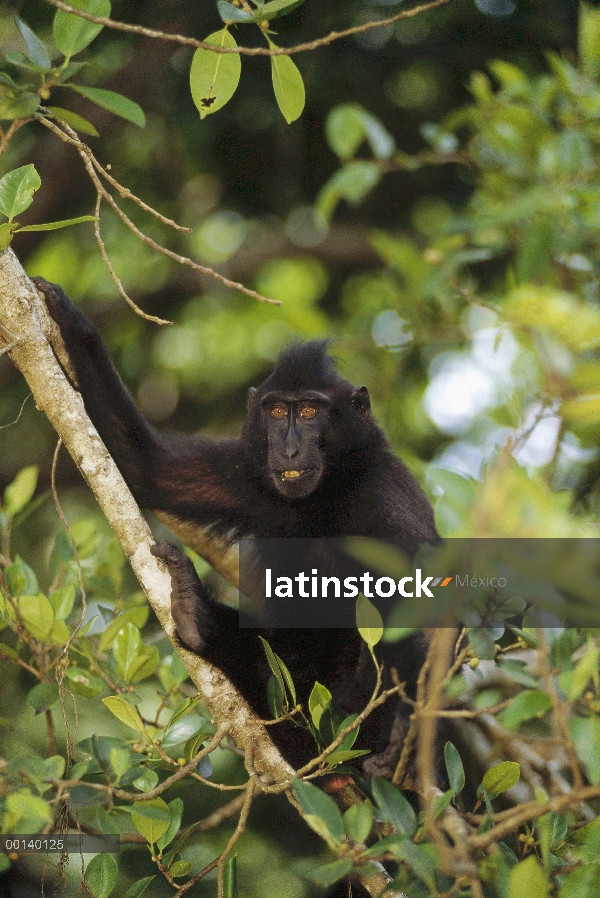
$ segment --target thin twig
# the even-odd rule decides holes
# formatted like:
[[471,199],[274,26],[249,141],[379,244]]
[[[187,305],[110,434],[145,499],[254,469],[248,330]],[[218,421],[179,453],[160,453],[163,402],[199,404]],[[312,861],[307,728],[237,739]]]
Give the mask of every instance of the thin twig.
[[[402,750],[391,781],[398,786],[405,782],[409,764],[412,754],[415,740],[419,729],[419,719],[417,714],[413,713],[410,719],[410,725],[402,746]],[[426,679],[431,665],[431,653],[429,650],[427,656],[419,672],[416,685],[417,695],[417,700],[413,706],[422,705]]]
[[[117,191],[123,199],[130,199],[142,209],[152,215],[164,224],[184,233],[192,233],[192,229],[182,225],[158,212],[155,208],[146,203],[121,184],[110,174],[106,168],[101,165],[90,149],[89,156],[94,166],[100,175],[106,179]],[[51,116],[55,119],[64,127],[68,124],[56,116]]]
[[11,139],[18,130],[26,124],[34,120],[32,116],[24,119],[14,119],[6,133],[2,135],[0,142],[0,156],[2,156],[7,149]]
[[525,823],[535,819],[548,813],[558,813],[566,808],[574,808],[581,802],[600,797],[600,786],[596,785],[575,789],[566,795],[562,795],[541,803],[534,801],[521,805],[514,809],[513,813],[505,820],[484,833],[473,834],[470,838],[470,845],[476,850],[484,850],[494,843],[499,841]]
[[[97,173],[89,147],[81,141],[76,133],[67,124],[60,129],[55,123],[41,117],[40,122],[56,134],[61,140],[74,146],[82,159],[99,197],[106,201],[129,229],[143,242],[156,251],[181,264],[189,267],[201,274],[209,276],[226,286],[262,302],[275,305],[281,305],[281,301],[268,298],[257,292],[220,274],[213,269],[199,264],[166,248],[141,231],[120,208],[112,196],[105,188]],[[149,315],[141,311],[126,294],[108,259],[103,243],[99,244],[105,262],[121,294],[139,315],[157,323],[166,324],[170,322]],[[99,232],[99,225],[97,220],[95,224],[97,240]],[[100,207],[97,202],[96,209]]]
[[[78,621],[56,661],[56,681],[58,685],[62,717],[65,730],[67,754],[69,762],[74,762],[75,758],[74,743],[77,735],[72,735],[66,708],[64,679],[68,665],[70,647],[84,622],[87,610],[87,597],[83,579],[83,575],[76,542],[59,500],[56,482],[56,474],[58,458],[62,441],[59,436],[53,457],[51,472],[51,489],[56,510],[68,534],[72,547],[77,568],[79,585],[82,601],[82,611]],[[75,714],[75,734],[77,733],[78,717],[77,707],[74,697],[71,692]]]
[[95,236],[102,258],[107,268],[112,279],[121,295],[136,314],[145,319],[157,324],[173,324],[169,320],[163,319],[144,312],[130,297],[124,288],[121,280],[117,274],[107,253],[104,241],[101,235],[100,226],[100,215],[102,199],[108,197],[108,194],[98,191],[96,200],[94,228]]
[[539,627],[535,631],[541,647],[538,653],[538,663],[541,676],[547,693],[552,703],[554,714],[554,721],[567,755],[575,789],[581,788],[584,783],[578,756],[569,731],[569,706],[558,693],[549,660],[549,648],[544,629]]
[[[246,800],[246,794],[242,793],[232,799],[201,820],[196,826],[194,832],[206,832],[220,825],[222,822],[240,811]],[[260,791],[260,787],[256,786],[254,791]]]
[[[24,400],[22,404],[19,412],[16,419],[8,424],[0,425],[0,430],[13,426],[17,424],[23,413],[25,405],[32,394],[28,393]],[[4,350],[0,350],[0,355]]]
[[73,7],[61,0],[46,0],[47,3],[66,12],[72,13],[97,24],[116,30],[131,33],[150,38],[173,42],[186,46],[204,49],[219,53],[236,53],[249,56],[271,56],[292,55],[325,47],[338,40],[371,30],[395,24],[400,21],[414,17],[447,4],[451,0],[435,0],[412,8],[383,19],[368,22],[340,31],[333,31],[323,37],[287,48],[243,47],[244,46],[229,47],[217,46],[188,36],[168,33],[91,14],[81,9]]

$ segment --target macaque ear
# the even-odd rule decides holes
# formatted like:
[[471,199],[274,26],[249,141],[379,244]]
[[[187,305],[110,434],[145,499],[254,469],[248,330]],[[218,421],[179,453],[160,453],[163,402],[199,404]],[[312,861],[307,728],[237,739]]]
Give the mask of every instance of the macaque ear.
[[250,387],[248,391],[248,410],[252,409],[256,395],[258,391],[257,388]]
[[371,408],[369,393],[367,387],[363,385],[356,389],[351,396],[352,403],[355,409],[365,415],[369,415]]

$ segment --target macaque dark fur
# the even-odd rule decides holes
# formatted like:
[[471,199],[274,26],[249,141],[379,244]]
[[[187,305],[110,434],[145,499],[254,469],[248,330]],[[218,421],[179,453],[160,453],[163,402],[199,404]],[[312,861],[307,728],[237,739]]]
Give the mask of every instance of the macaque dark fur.
[[[411,473],[390,450],[382,432],[371,416],[367,388],[356,388],[338,374],[322,340],[285,349],[272,375],[257,389],[250,390],[248,417],[240,439],[217,442],[199,437],[162,438],[145,420],[121,381],[96,328],[74,307],[60,288],[35,277],[68,350],[87,411],[140,506],[167,514],[171,529],[185,540],[192,528],[232,542],[241,537],[316,537],[365,536],[410,544],[413,553],[422,542],[438,540],[431,506]],[[240,630],[236,611],[211,599],[185,556],[170,546],[156,546],[154,552],[167,563],[173,578],[172,610],[181,642],[224,671],[260,717],[269,718],[265,687],[271,673],[257,634],[262,634],[289,667],[303,706],[316,679],[333,692],[334,702],[349,713],[363,710],[374,684],[374,668],[356,629],[269,629],[269,605],[264,612],[264,630]],[[366,773],[392,776],[406,730],[409,709],[399,701],[389,702],[364,722],[357,746],[372,749],[362,766]],[[411,693],[424,658],[426,641],[420,634],[402,642],[377,647],[387,671],[393,665]],[[317,752],[307,732],[287,722],[271,727],[269,733],[289,761],[299,767]]]

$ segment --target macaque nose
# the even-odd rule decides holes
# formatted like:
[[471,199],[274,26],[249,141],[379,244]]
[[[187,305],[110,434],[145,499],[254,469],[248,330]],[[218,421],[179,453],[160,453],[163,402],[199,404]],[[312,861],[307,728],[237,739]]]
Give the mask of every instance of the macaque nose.
[[285,447],[285,453],[288,458],[294,457],[299,452],[299,442],[295,427],[292,422],[288,431]]

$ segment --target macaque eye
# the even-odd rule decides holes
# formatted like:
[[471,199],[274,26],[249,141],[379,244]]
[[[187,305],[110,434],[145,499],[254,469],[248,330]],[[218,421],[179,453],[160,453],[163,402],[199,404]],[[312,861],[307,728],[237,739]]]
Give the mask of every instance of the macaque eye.
[[275,405],[270,409],[270,413],[273,418],[280,420],[287,416],[287,408],[282,405]]
[[305,405],[300,408],[299,413],[300,417],[309,419],[314,417],[318,410],[314,407],[309,405]]

